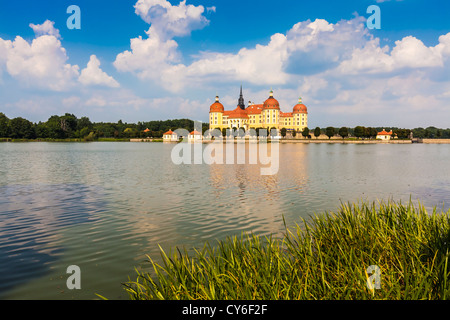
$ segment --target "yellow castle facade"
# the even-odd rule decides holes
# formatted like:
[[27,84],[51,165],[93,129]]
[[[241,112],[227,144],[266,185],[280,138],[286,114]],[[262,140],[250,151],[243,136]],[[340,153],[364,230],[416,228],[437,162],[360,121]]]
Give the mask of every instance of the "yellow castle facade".
[[270,92],[269,97],[263,104],[254,104],[250,102],[246,108],[242,92],[242,85],[236,109],[229,111],[224,110],[224,106],[220,102],[217,95],[215,101],[210,107],[209,118],[209,125],[210,129],[220,129],[243,128],[246,130],[263,128],[269,130],[273,128],[280,130],[284,128],[288,131],[295,131],[299,132],[308,126],[308,115],[307,108],[299,97],[298,103],[293,107],[292,112],[282,112],[278,101],[274,98],[272,89]]

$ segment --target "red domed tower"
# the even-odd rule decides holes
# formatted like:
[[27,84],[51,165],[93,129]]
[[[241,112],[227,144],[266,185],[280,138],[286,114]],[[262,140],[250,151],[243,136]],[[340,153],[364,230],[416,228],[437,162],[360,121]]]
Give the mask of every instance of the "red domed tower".
[[215,112],[219,112],[223,113],[224,111],[224,106],[219,102],[219,98],[220,97],[216,96],[215,101],[210,107],[210,113]]
[[269,98],[264,102],[263,106],[263,110],[265,109],[269,109],[280,110],[278,99],[277,101],[273,96],[273,92],[271,89],[269,96]]
[[269,96],[269,98],[264,102],[261,113],[262,121],[264,127],[266,128],[270,128],[274,127],[278,129],[279,125],[279,118],[280,108],[279,103],[273,96],[273,92],[271,89]]
[[219,101],[219,97],[217,96],[216,95],[215,101],[210,107],[210,113],[209,111],[210,117],[209,121],[210,127],[210,129],[218,128],[221,129],[222,121],[223,121],[224,107]]
[[303,128],[307,127],[308,124],[307,119],[308,115],[307,108],[302,102],[302,98],[300,97],[297,104],[293,107],[293,121],[295,129],[296,130],[303,130]]
[[307,114],[307,108],[302,102],[302,98],[300,97],[297,104],[294,106],[293,111],[294,114],[297,113]]

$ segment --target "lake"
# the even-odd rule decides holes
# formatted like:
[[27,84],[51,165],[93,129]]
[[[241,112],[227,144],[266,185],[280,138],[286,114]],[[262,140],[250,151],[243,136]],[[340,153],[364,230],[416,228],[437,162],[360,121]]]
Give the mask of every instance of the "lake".
[[[40,143],[0,143],[0,299],[97,299],[95,292],[111,299],[129,299],[121,283],[136,279],[134,267],[149,267],[145,262],[147,254],[154,258],[159,258],[159,245],[167,251],[177,246],[186,248],[201,247],[205,241],[213,241],[240,234],[244,231],[262,235],[281,235],[284,229],[283,216],[289,228],[312,214],[337,209],[341,202],[384,199],[420,202],[427,208],[449,209],[450,197],[450,145],[416,144],[280,144],[280,160],[278,174],[266,176],[260,175],[260,165],[245,164],[175,165],[170,158],[174,144],[113,142],[73,143]],[[67,269],[72,264],[81,268],[81,290],[69,290],[66,285]]]

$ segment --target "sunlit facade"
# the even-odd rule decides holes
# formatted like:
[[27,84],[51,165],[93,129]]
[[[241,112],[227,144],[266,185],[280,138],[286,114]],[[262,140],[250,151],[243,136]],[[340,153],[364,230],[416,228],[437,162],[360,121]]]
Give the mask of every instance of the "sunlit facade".
[[278,101],[274,98],[272,89],[270,92],[269,97],[263,104],[254,104],[250,102],[247,107],[245,106],[241,88],[240,95],[236,109],[229,111],[224,110],[224,106],[219,102],[219,98],[217,95],[214,103],[210,107],[210,113],[209,121],[210,129],[237,128],[235,129],[244,128],[245,130],[262,128],[267,129],[275,128],[279,130],[285,128],[289,131],[301,131],[308,126],[308,115],[307,108],[299,97],[298,103],[293,107],[292,112],[282,112]]

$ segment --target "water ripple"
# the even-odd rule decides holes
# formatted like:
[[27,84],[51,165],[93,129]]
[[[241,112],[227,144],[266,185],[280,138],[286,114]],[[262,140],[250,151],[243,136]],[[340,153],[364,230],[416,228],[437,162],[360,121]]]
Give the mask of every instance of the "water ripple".
[[[206,240],[220,240],[232,235],[240,235],[242,231],[263,235],[280,235],[284,230],[283,217],[289,227],[299,222],[299,218],[337,208],[340,201],[376,200],[392,197],[396,200],[421,199],[428,206],[446,204],[450,202],[450,170],[446,164],[450,155],[450,149],[446,146],[406,145],[386,146],[373,145],[295,144],[280,144],[280,160],[278,173],[272,176],[260,175],[261,165],[173,165],[170,156],[172,145],[151,143],[89,143],[85,144],[55,143],[33,144],[0,144],[0,268],[0,297],[7,298],[93,299],[96,292],[111,298],[127,298],[120,284],[134,275],[134,267],[141,265],[147,254],[158,260],[160,246],[168,250],[174,247],[201,247]],[[77,263],[82,269],[82,290],[70,293],[65,289],[66,266]],[[28,163],[20,160],[27,156],[36,160]]]

